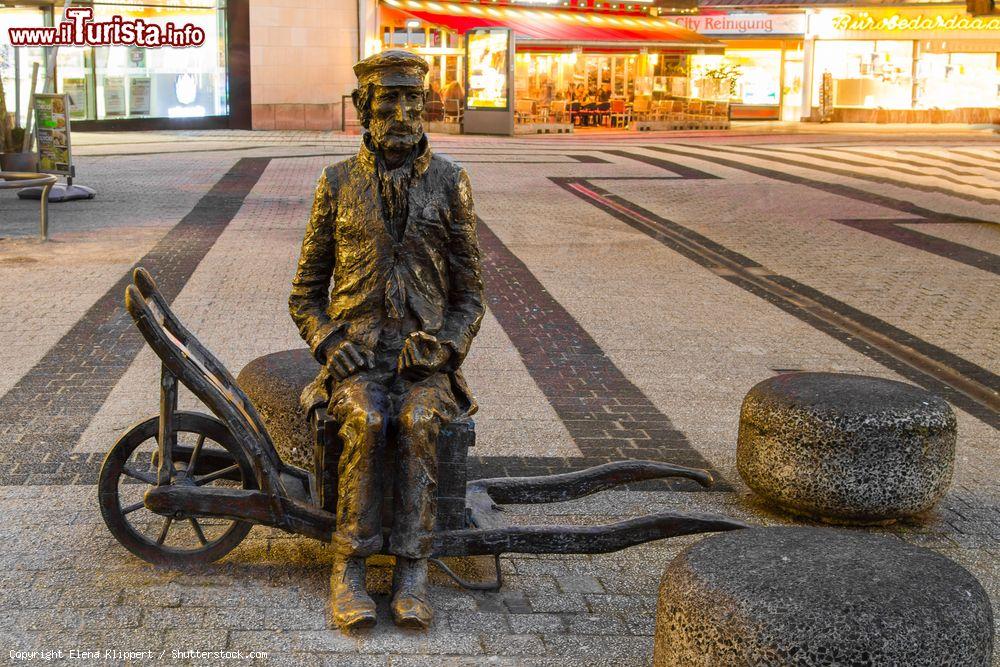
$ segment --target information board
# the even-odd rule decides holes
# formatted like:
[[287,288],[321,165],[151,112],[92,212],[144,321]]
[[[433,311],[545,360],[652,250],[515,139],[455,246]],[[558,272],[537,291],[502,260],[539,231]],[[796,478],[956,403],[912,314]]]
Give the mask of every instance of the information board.
[[510,30],[503,28],[483,28],[471,30],[467,33],[467,68],[468,76],[467,109],[484,109],[509,110],[509,78],[508,73],[510,42]]
[[78,119],[85,119],[87,116],[87,87],[85,78],[68,78],[62,80],[62,87],[65,94],[68,95],[70,104],[69,109],[69,116]]
[[151,87],[151,81],[150,77],[131,77],[129,80],[129,111],[132,116],[143,115],[147,115],[150,113],[151,103],[150,93]]
[[38,171],[44,173],[73,176],[71,152],[70,105],[69,96],[65,94],[34,94],[35,132],[38,149]]
[[126,112],[125,101],[125,83],[123,77],[106,77],[104,80],[103,90],[104,102],[104,112],[105,116],[124,116]]

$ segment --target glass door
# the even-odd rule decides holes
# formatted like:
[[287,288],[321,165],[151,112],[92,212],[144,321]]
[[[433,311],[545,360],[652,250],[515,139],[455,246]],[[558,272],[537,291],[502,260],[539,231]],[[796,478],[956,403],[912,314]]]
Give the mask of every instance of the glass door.
[[801,50],[787,50],[784,55],[781,112],[781,120],[795,122],[801,120],[802,82],[804,70],[802,52]]

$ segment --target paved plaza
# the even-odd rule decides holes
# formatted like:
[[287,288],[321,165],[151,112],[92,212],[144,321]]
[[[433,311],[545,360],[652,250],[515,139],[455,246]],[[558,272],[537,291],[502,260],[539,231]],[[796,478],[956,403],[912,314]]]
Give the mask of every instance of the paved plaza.
[[[995,410],[1000,364],[1000,139],[986,132],[756,131],[740,127],[730,132],[503,139],[433,136],[432,148],[460,160],[472,178],[485,262],[488,313],[463,369],[480,403],[470,477],[558,473],[627,457],[709,468],[718,481],[712,490],[659,481],[566,503],[517,508],[516,522],[596,523],[670,510],[713,513],[765,526],[792,523],[758,505],[736,473],[735,450],[740,402],[752,385],[777,373],[798,370],[858,373],[911,382],[943,396],[956,408],[959,435],[954,482],[946,497],[924,520],[871,530],[941,552],[971,570],[996,602],[1000,597],[1000,415]],[[159,364],[120,306],[128,272],[137,263],[152,270],[183,322],[235,373],[256,356],[303,345],[287,312],[288,294],[316,180],[324,166],[354,153],[359,137],[336,134],[203,131],[73,135],[79,183],[97,189],[96,199],[52,205],[49,243],[37,242],[37,205],[0,192],[0,646],[6,651],[87,650],[153,651],[149,664],[232,664],[231,659],[174,657],[172,651],[240,651],[254,665],[643,665],[651,662],[658,581],[666,563],[700,536],[678,538],[595,556],[503,556],[504,589],[499,593],[467,592],[433,571],[434,626],[427,634],[397,630],[388,614],[389,562],[369,569],[369,585],[381,593],[378,629],[348,637],[326,627],[330,552],[319,542],[260,527],[218,564],[183,571],[149,566],[118,545],[101,520],[94,485],[103,455],[133,423],[157,413]],[[493,561],[485,558],[453,562],[468,578],[489,578]],[[184,393],[181,408],[196,409],[196,401]]]

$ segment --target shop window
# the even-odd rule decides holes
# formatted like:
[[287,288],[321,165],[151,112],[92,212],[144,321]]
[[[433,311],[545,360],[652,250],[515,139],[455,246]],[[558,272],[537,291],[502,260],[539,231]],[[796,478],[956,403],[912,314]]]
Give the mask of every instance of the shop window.
[[[70,113],[73,120],[157,117],[162,118],[215,116],[228,114],[225,38],[225,5],[221,0],[212,6],[195,6],[191,0],[170,0],[163,4],[94,4],[94,21],[109,21],[114,15],[129,20],[141,19],[148,24],[173,22],[177,26],[190,23],[204,30],[205,40],[201,46],[182,48],[142,48],[126,46],[59,47],[56,62],[58,92],[70,95]],[[32,62],[39,62],[44,73],[45,57],[42,49],[19,48],[19,77],[22,84],[22,118],[25,114]],[[8,25],[25,26],[42,25],[42,11],[5,9],[0,18],[0,28],[6,33]],[[12,60],[12,47],[0,45],[0,63]],[[3,69],[5,89],[8,84],[8,72]],[[56,24],[63,17],[60,11],[54,16]],[[53,25],[50,15],[44,24]]]
[[813,105],[819,106],[819,83],[824,72],[830,72],[833,80],[833,103],[835,107],[865,108],[906,109],[912,108],[913,90],[913,42],[904,40],[894,41],[844,41],[818,41],[815,46],[814,69],[814,79],[817,83],[813,91]]
[[92,49],[88,47],[60,47],[57,52],[56,65],[56,78],[59,82],[58,92],[68,94],[70,105],[70,116],[72,120],[92,119],[94,115],[93,78]]
[[[758,106],[779,106],[781,91],[781,50],[727,50],[726,55],[692,55],[691,81],[692,85],[691,96],[706,99],[729,99],[731,103]],[[730,86],[729,81],[722,75],[736,67],[735,86]]]
[[190,23],[204,30],[205,42],[198,47],[145,49],[125,46],[95,47],[93,56],[95,63],[94,109],[98,119],[125,117],[201,117],[228,114],[224,61],[225,29],[224,11],[216,7],[191,7],[95,5],[95,20],[107,21],[116,14],[131,20],[140,18],[147,23],[164,24],[171,21],[178,25]]
[[16,49],[8,42],[8,28],[13,27],[43,27],[45,23],[45,16],[42,10],[37,8],[18,8],[4,7],[0,13],[0,69],[0,73],[7,102],[7,112],[18,114],[18,125],[24,127],[27,118],[31,81],[32,63],[39,63],[37,90],[42,90],[45,76],[44,54],[42,48],[20,47]]
[[565,100],[572,97],[577,83],[582,82],[585,76],[585,68],[577,53],[535,53],[523,52],[518,54],[515,64],[515,93],[518,99],[529,99],[547,104],[554,100]]
[[919,57],[916,69],[917,92],[916,99],[918,108],[952,109],[966,107],[1000,107],[1000,70],[997,66],[997,53],[944,53],[922,53]]

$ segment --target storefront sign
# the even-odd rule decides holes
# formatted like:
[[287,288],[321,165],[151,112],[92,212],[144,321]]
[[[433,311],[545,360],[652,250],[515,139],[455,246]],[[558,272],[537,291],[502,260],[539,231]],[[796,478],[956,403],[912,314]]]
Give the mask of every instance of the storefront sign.
[[104,112],[106,116],[121,116],[125,115],[125,92],[124,79],[121,77],[107,77],[104,81],[103,89],[104,103]]
[[735,34],[800,35],[804,33],[806,28],[805,14],[780,14],[749,13],[743,14],[685,16],[674,16],[669,19],[684,28],[703,34]]
[[976,17],[955,14],[949,15],[938,14],[926,16],[906,17],[896,14],[889,16],[875,17],[864,11],[856,15],[844,14],[833,17],[832,24],[834,29],[844,31],[880,31],[975,30],[1000,30],[1000,18]]
[[70,146],[70,103],[68,95],[34,94],[35,132],[39,156],[38,172],[73,176]]
[[129,104],[130,114],[134,116],[139,115],[148,115],[150,112],[150,93],[151,81],[149,77],[132,77],[129,81]]
[[822,10],[810,17],[809,32],[821,38],[870,38],[875,35],[884,35],[899,38],[940,38],[943,31],[954,37],[966,36],[983,38],[991,32],[1000,31],[1000,17],[982,16],[972,16],[959,9],[951,10],[913,9],[911,10],[860,11]]

